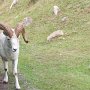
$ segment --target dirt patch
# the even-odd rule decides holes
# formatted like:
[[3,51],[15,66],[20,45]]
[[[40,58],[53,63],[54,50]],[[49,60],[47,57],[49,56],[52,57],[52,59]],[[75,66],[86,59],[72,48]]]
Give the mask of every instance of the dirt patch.
[[24,74],[19,74],[19,79],[21,83],[21,88],[24,90],[40,90],[34,87],[33,86],[31,83],[27,81],[23,75]]
[[[10,74],[9,77],[9,82],[6,84],[4,84],[2,80],[3,80],[3,74],[0,74],[0,90],[15,90],[14,77],[14,76]],[[19,74],[19,78],[21,89],[22,90],[40,90],[35,88],[29,83],[30,82],[26,82],[28,81],[24,78],[26,77],[23,77],[23,74]]]
[[[2,61],[0,59],[0,90],[15,90],[15,81],[14,77],[12,73],[12,69],[11,71],[12,67],[11,69],[11,63],[9,63],[10,65],[9,66],[9,70],[8,77],[9,75],[9,80],[8,84],[4,84],[2,80],[3,80],[3,77],[4,73]],[[23,74],[20,73],[20,70],[19,73],[19,80],[21,88],[21,90],[40,90],[38,89],[37,89],[31,85],[31,83],[27,81]]]
[[8,84],[3,84],[2,79],[3,81],[3,78],[0,74],[0,90],[7,90],[8,88]]
[[[9,61],[9,70],[8,74],[9,80],[8,84],[4,84],[2,80],[3,80],[4,71],[3,68],[3,64],[1,58],[0,59],[0,90],[16,90],[15,87],[15,79],[12,73],[12,69],[11,65],[12,67],[12,62]],[[40,90],[36,88],[31,84],[31,83],[27,81],[25,77],[21,72],[19,69],[19,80],[21,88],[21,90]]]

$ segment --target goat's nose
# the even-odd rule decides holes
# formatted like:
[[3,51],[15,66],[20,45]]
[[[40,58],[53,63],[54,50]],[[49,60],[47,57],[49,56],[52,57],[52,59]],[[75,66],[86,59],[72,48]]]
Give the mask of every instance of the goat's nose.
[[18,49],[13,49],[13,52],[16,52],[17,50]]

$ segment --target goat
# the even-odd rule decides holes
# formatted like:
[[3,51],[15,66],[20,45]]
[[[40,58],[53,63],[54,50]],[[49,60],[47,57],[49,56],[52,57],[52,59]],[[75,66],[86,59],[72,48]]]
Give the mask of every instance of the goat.
[[15,5],[17,4],[18,0],[13,0],[12,5],[11,3],[10,9]]
[[58,6],[53,6],[53,12],[56,16],[60,10]]
[[13,73],[15,77],[15,86],[17,90],[21,89],[20,88],[19,82],[18,79],[18,75],[17,68],[18,62],[19,48],[19,36],[21,32],[23,37],[23,38],[26,43],[28,43],[28,42],[25,37],[25,31],[23,23],[19,23],[16,27],[17,28],[13,29],[7,25],[3,23],[0,23],[0,30],[4,30],[3,31],[0,35],[0,55],[4,64],[4,69],[5,71],[4,76],[3,83],[8,83],[8,60],[12,60],[13,68]]

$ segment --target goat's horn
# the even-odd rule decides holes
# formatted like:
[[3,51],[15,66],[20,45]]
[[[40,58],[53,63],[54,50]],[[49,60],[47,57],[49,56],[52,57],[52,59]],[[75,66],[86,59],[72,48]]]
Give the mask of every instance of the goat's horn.
[[22,23],[19,23],[15,29],[15,34],[16,32],[17,38],[20,34],[21,32],[23,37],[23,38],[26,43],[28,43],[28,42],[25,37],[25,31],[24,27]]
[[22,35],[25,42],[28,43],[28,42],[25,38],[25,29],[23,27]]
[[4,31],[4,35],[5,34],[11,38],[13,34],[13,32],[10,27],[2,23],[0,23],[0,29]]

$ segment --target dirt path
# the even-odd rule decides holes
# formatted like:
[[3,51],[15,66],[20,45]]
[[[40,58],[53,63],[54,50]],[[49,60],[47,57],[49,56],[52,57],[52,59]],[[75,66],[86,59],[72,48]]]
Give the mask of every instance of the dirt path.
[[[14,84],[15,86],[14,82],[14,78],[10,73],[9,77],[9,81],[8,84],[3,84],[2,79],[3,81],[3,73],[2,75],[0,71],[0,90],[15,90],[15,88]],[[32,86],[32,85],[26,81],[22,74],[20,74],[19,77],[20,84],[21,86],[21,90],[39,90],[30,86]]]
[[[12,76],[11,74],[9,80],[8,84],[3,84],[2,79],[3,81],[3,76],[2,78],[3,74],[0,74],[0,90],[15,90],[15,88],[14,84],[15,86],[14,81],[14,77],[12,77]],[[32,86],[31,84],[27,82],[23,76],[23,75],[20,74],[19,77],[20,84],[21,86],[21,90],[40,90],[38,89],[37,89],[33,87]],[[11,79],[10,80],[10,78],[11,78]]]
[[[11,72],[12,70],[11,70],[13,68],[9,67],[9,73],[8,73],[9,75],[8,75],[9,76],[9,81],[8,84],[3,84],[2,80],[3,80],[3,74],[4,74],[3,65],[2,65],[2,61],[0,60],[0,90],[15,90],[15,84],[14,84],[14,81],[15,79],[14,79],[14,76],[12,75],[12,72]],[[39,90],[39,89],[34,88],[29,82],[28,83],[24,76],[23,76],[23,74],[19,73],[19,82],[20,82],[21,90]],[[11,64],[9,63],[9,64]],[[9,65],[10,66],[10,65]]]
[[0,90],[7,90],[8,88],[8,84],[3,84],[2,79],[3,79],[1,75],[0,78]]

